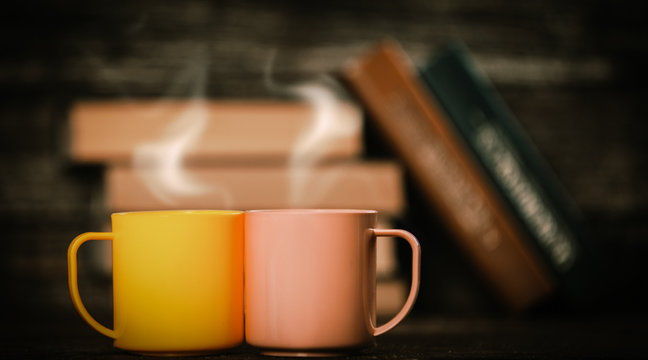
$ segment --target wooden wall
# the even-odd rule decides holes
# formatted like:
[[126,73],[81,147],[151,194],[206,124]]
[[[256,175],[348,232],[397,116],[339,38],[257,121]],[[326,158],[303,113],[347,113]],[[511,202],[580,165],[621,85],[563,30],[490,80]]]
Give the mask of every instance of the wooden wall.
[[[101,167],[74,165],[66,155],[66,114],[74,101],[91,98],[114,99],[200,96],[265,98],[275,96],[264,83],[265,70],[270,65],[275,82],[284,83],[316,79],[335,73],[346,59],[359,54],[387,35],[399,40],[416,63],[421,63],[449,37],[463,40],[520,121],[590,222],[591,229],[609,248],[609,254],[634,277],[622,281],[646,281],[645,273],[639,266],[648,246],[648,148],[646,144],[648,89],[647,83],[648,33],[642,13],[634,1],[485,0],[389,1],[197,1],[148,1],[112,2],[106,1],[25,3],[0,13],[0,220],[0,261],[2,269],[3,296],[12,303],[72,310],[67,296],[65,251],[70,240],[80,232],[99,229],[105,219]],[[492,309],[478,302],[453,303],[452,296],[434,302],[429,294],[429,312],[471,312]],[[454,261],[440,255],[434,269],[448,273],[464,271]],[[87,289],[91,304],[95,295],[100,308],[104,292]],[[451,294],[452,284],[444,283],[437,277],[440,293]],[[440,246],[437,250],[453,252],[451,247]]]

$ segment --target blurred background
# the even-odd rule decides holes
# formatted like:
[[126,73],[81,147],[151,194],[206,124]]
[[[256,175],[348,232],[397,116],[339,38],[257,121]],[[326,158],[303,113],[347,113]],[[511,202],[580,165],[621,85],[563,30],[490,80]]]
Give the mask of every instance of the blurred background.
[[[501,1],[497,0],[264,2],[260,1],[193,1],[70,2],[66,1],[21,3],[0,13],[0,169],[0,258],[3,310],[9,316],[31,314],[74,314],[67,290],[66,253],[69,242],[81,232],[106,230],[111,201],[106,194],[108,164],[80,160],[71,155],[70,117],[77,104],[86,101],[157,101],[166,99],[255,100],[299,99],[294,92],[277,91],[267,80],[287,86],[315,82],[328,86],[342,99],[352,101],[334,80],[346,60],[365,53],[386,36],[398,40],[416,65],[422,65],[437,48],[453,37],[464,42],[584,215],[593,240],[604,248],[606,280],[599,283],[603,294],[587,314],[645,313],[644,287],[648,282],[645,257],[648,253],[648,146],[645,142],[648,95],[648,34],[644,17],[635,1]],[[419,190],[405,169],[402,173],[402,198],[388,223],[412,231],[419,237],[424,251],[421,294],[413,315],[488,316],[506,314],[439,220],[435,210],[422,202]],[[110,279],[91,263],[97,256],[92,244],[80,252],[82,294],[91,313],[110,314]],[[364,113],[360,129],[361,146],[350,151],[357,162],[377,161],[399,166],[401,162]],[[549,302],[527,312],[577,314],[579,310]]]

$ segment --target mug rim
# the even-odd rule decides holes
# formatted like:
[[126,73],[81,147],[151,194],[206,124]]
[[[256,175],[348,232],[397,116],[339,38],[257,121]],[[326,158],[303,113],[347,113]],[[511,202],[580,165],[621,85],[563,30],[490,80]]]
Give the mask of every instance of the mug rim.
[[133,211],[115,212],[110,215],[115,216],[129,216],[164,215],[193,215],[191,214],[200,215],[222,215],[226,216],[231,215],[241,215],[245,212],[241,210],[227,210],[205,209],[178,209],[176,210],[151,210]]
[[246,210],[245,213],[248,214],[288,214],[292,215],[321,214],[377,214],[377,210],[361,209],[336,209],[298,208],[284,208],[282,209],[260,209]]

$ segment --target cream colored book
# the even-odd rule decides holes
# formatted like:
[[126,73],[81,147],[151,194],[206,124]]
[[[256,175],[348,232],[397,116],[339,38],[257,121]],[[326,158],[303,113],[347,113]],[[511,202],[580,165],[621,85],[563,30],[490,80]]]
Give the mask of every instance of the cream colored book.
[[401,168],[397,163],[386,161],[376,162],[356,162],[323,164],[311,167],[269,166],[200,166],[180,167],[170,171],[166,168],[136,168],[128,166],[109,166],[106,172],[106,196],[108,208],[112,211],[126,211],[176,209],[236,209],[243,210],[265,208],[352,208],[373,209],[385,215],[399,214],[404,206],[403,182]]
[[84,101],[74,104],[69,115],[69,152],[73,161],[102,163],[129,162],[139,155],[153,152],[164,153],[168,156],[181,156],[190,161],[238,160],[309,161],[355,157],[363,152],[362,129],[362,113],[359,108],[348,103],[336,101],[313,103],[292,101],[234,100],[133,100],[129,101]]
[[[396,241],[403,241],[390,237],[379,237],[377,241],[376,251],[377,255],[376,260],[376,271],[377,275],[376,288],[376,311],[378,316],[387,318],[395,315],[404,304],[409,290],[409,284],[398,274],[398,262],[396,250]],[[112,273],[112,242],[102,241],[92,245],[92,258],[95,269],[105,276],[110,277]],[[379,216],[378,228],[394,228],[390,219],[384,216]],[[111,231],[111,225],[107,223],[103,231]]]

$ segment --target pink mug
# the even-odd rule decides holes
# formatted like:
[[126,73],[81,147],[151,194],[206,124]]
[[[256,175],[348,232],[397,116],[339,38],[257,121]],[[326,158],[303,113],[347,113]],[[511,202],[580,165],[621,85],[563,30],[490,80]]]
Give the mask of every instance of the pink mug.
[[[409,313],[417,296],[419,285],[420,247],[415,237],[407,231],[391,229],[376,229],[377,212],[372,210],[334,210],[285,209],[281,210],[253,210],[245,213],[245,331],[247,343],[260,349],[263,354],[283,356],[335,355],[374,344],[374,336],[387,332],[395,326]],[[403,307],[391,320],[380,326],[376,325],[376,240],[377,236],[395,236],[405,239],[412,248],[412,280],[408,297]]]

